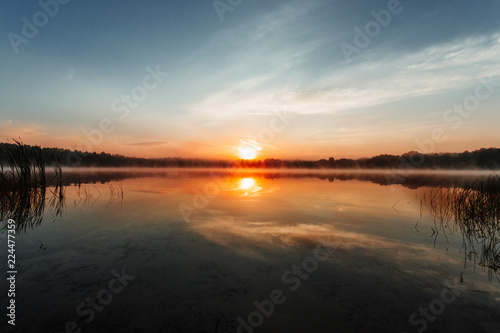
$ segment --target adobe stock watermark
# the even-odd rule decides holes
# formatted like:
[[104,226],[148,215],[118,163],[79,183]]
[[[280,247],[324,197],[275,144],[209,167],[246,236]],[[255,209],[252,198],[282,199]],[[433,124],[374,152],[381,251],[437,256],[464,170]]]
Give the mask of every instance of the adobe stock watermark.
[[[93,322],[96,316],[96,312],[102,312],[105,306],[108,306],[113,300],[113,296],[121,293],[137,276],[126,275],[125,268],[122,268],[121,274],[114,270],[111,271],[114,277],[108,283],[106,287],[97,292],[96,297],[87,297],[85,301],[79,304],[76,308],[76,314],[83,319],[84,323],[89,324]],[[66,323],[65,328],[65,333],[81,333],[82,330],[76,321],[71,321]]]
[[[319,268],[319,263],[328,260],[334,253],[331,243],[330,237],[328,237],[325,242],[321,242],[314,250],[312,255],[307,257],[302,260],[301,264],[297,265],[292,265],[291,269],[286,270],[282,275],[281,281],[287,288],[292,293],[298,290],[303,282],[304,282]],[[253,333],[255,329],[263,325],[265,318],[271,317],[275,311],[275,307],[284,304],[288,298],[283,289],[279,288],[270,291],[269,298],[260,302],[256,300],[252,303],[256,309],[247,315],[246,320],[240,316],[235,320],[238,322],[237,333]]]
[[[465,97],[461,103],[456,103],[449,109],[444,112],[442,118],[445,124],[452,124],[451,129],[455,131],[459,129],[465,120],[470,118],[480,107],[481,103],[492,97],[500,87],[500,81],[495,81],[493,77],[489,77],[479,79],[479,84],[476,85],[472,93]],[[397,169],[401,171],[405,170],[408,172],[403,175],[387,169],[385,177],[388,185],[400,184],[405,181],[404,175],[415,173],[415,168],[421,166],[425,161],[425,155],[410,155],[408,160],[401,156],[400,159],[401,163]],[[435,153],[437,145],[445,142],[448,138],[447,132],[444,126],[438,126],[431,131],[430,138],[422,140],[416,139],[414,141],[419,150],[423,154]]]
[[31,19],[25,16],[20,19],[23,24],[20,33],[8,32],[7,37],[15,54],[19,54],[19,46],[22,44],[26,44],[38,35],[40,29],[46,26],[50,20],[50,18],[54,18],[59,13],[60,5],[67,5],[71,0],[39,0],[38,4],[41,10],[36,12],[32,15]]
[[[448,281],[444,279],[445,288],[443,288],[440,294],[440,297],[434,299],[429,303],[427,307],[420,307],[418,311],[411,314],[408,321],[411,326],[419,326],[417,330],[418,333],[423,333],[428,327],[428,323],[432,323],[438,318],[436,317],[440,315],[446,310],[446,306],[454,302],[462,293],[461,291],[467,289],[463,286],[457,285],[456,280],[453,285]],[[407,331],[402,331],[399,333],[410,333]]]
[[231,12],[244,1],[242,0],[216,0],[212,2],[212,4],[221,22],[225,21],[224,20],[224,14],[227,12]]
[[352,62],[352,56],[360,54],[362,50],[368,47],[373,39],[379,36],[383,28],[388,27],[392,20],[393,16],[401,13],[404,8],[402,5],[400,0],[388,0],[386,8],[378,11],[373,10],[369,12],[373,18],[364,25],[363,29],[357,26],[356,25],[353,29],[355,33],[352,44],[344,42],[339,43],[339,46],[348,63]]
[[[86,139],[79,142],[75,148],[79,151],[91,151],[102,143],[106,134],[112,133],[115,129],[115,123],[118,121],[124,121],[130,116],[131,110],[137,109],[140,103],[144,101],[152,91],[156,89],[163,82],[165,78],[169,76],[169,73],[161,71],[159,63],[155,68],[148,66],[144,69],[147,73],[140,84],[132,88],[128,94],[123,94],[118,98],[112,101],[110,108],[113,113],[118,114],[113,117],[104,117],[100,119],[97,128],[90,129],[82,128],[82,132]],[[81,157],[77,152],[72,152],[66,156],[66,165],[74,167],[80,165],[82,161]]]
[[[221,191],[231,188],[231,183],[226,179],[220,177],[213,173],[209,173],[213,181],[206,183],[203,187],[203,189],[195,189],[195,194],[192,199],[191,205],[183,203],[179,204],[178,208],[182,215],[185,222],[190,224],[192,215],[208,207],[211,200],[218,196]],[[274,112],[274,116],[270,118],[268,126],[261,129],[256,136],[251,136],[252,141],[257,145],[265,145],[269,144],[274,140],[275,134],[284,131],[285,129],[296,116],[295,114],[286,113],[281,110]],[[244,168],[240,167],[233,171],[236,175],[245,169]]]

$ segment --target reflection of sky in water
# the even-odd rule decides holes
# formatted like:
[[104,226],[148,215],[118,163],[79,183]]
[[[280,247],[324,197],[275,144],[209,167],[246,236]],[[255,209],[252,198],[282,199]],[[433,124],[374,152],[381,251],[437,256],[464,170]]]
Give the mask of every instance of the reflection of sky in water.
[[[467,291],[428,329],[454,329],[458,331],[475,327],[467,320],[472,310],[475,325],[480,322],[485,332],[496,324],[488,312],[498,313],[500,284],[494,280],[490,282],[482,268],[468,261],[465,266],[460,232],[450,222],[436,238],[431,236],[436,225],[427,205],[420,218],[420,200],[431,188],[425,187],[414,190],[399,186],[390,187],[359,180],[331,181],[314,178],[290,178],[268,179],[257,175],[183,178],[182,173],[174,177],[152,177],[123,180],[124,199],[111,201],[107,184],[85,185],[95,200],[83,208],[74,186],[66,187],[66,209],[62,217],[53,223],[48,210],[42,225],[18,237],[19,287],[19,311],[27,317],[18,329],[34,324],[49,331],[62,331],[66,320],[79,320],[74,308],[88,296],[95,295],[111,277],[111,269],[124,267],[139,278],[106,308],[106,315],[98,314],[94,323],[80,325],[84,331],[105,331],[111,327],[139,327],[156,331],[163,326],[175,331],[213,331],[217,318],[222,318],[221,330],[235,331],[235,319],[254,310],[252,301],[265,299],[274,288],[286,288],[281,280],[282,273],[310,255],[319,243],[329,242],[337,254],[318,268],[296,293],[288,294],[288,299],[258,331],[330,332],[333,328],[345,331],[361,331],[378,328],[391,331],[417,330],[408,324],[408,316],[440,295],[444,280],[458,280],[462,274]],[[209,201],[205,208],[192,212],[189,223],[184,222],[178,204],[193,205],[193,199],[204,192],[208,183],[219,184],[219,189],[204,197]],[[48,249],[39,251],[39,239]]]

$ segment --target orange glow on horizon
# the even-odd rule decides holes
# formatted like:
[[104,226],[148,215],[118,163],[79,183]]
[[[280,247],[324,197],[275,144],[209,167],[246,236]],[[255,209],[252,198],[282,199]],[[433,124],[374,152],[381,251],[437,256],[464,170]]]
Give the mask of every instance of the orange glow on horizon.
[[[20,129],[16,128],[17,133],[21,133],[21,138],[24,143],[30,145],[38,145],[44,148],[56,148],[122,155],[128,157],[151,158],[181,158],[234,161],[235,159],[254,160],[264,160],[268,158],[287,160],[317,160],[332,157],[336,159],[345,158],[351,159],[368,158],[382,154],[400,155],[411,150],[423,151],[420,147],[411,142],[398,142],[390,145],[385,142],[383,144],[375,140],[371,142],[347,143],[339,141],[331,144],[305,142],[277,141],[272,143],[275,148],[270,149],[265,145],[249,140],[240,140],[239,144],[234,137],[224,137],[212,142],[200,141],[196,140],[183,142],[170,141],[166,138],[128,138],[120,136],[105,136],[102,143],[94,146],[87,138],[77,131],[72,134],[64,132],[50,138],[33,130],[28,126]],[[499,145],[492,138],[488,141],[482,141],[481,136],[454,141],[450,140],[440,145],[434,153],[473,151],[484,147],[495,147]],[[4,139],[0,142],[9,142],[9,138],[18,137],[13,129],[3,132],[0,126]]]

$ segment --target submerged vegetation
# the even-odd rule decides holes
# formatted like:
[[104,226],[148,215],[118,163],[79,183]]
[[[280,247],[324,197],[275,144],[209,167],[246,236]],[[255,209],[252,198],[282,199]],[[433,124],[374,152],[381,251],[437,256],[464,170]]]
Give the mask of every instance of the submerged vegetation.
[[465,260],[472,260],[487,269],[490,279],[494,273],[500,281],[500,176],[495,176],[483,181],[466,182],[463,186],[453,188],[439,189],[432,190],[430,196],[430,203],[432,214],[447,226],[450,220],[454,219],[456,227],[460,230],[463,237],[463,244],[465,251]]

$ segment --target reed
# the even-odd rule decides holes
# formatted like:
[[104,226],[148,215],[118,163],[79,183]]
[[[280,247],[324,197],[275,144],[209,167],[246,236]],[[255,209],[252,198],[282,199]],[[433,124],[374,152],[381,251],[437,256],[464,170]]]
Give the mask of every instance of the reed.
[[0,220],[5,221],[12,219],[16,221],[16,233],[25,232],[29,228],[33,228],[37,226],[41,223],[45,209],[46,191],[46,187],[30,188],[21,187],[17,188],[13,187],[7,190],[3,189],[0,198]]
[[17,187],[34,188],[45,187],[46,183],[45,174],[45,163],[41,148],[38,146],[32,146],[24,145],[21,140],[14,140],[15,144],[0,144],[0,152],[6,157],[8,165],[8,170],[4,170],[3,165],[1,174],[2,188],[11,187]]
[[[16,232],[25,232],[29,228],[33,228],[41,224],[44,214],[47,210],[51,211],[53,220],[61,218],[66,209],[66,187],[63,181],[63,174],[60,154],[56,153],[46,157],[48,161],[45,161],[41,147],[35,146],[24,145],[21,140],[13,140],[15,143],[0,143],[0,161],[5,161],[5,165],[0,162],[0,220],[3,224],[0,229],[6,229],[8,219],[14,219],[16,223]],[[80,206],[81,210],[94,205],[101,196],[101,192],[96,186],[92,185],[96,192],[96,197],[90,186],[83,184],[79,175],[75,188],[77,196],[73,206]],[[116,200],[123,202],[124,193],[122,183],[114,184],[108,183],[110,196],[108,206]],[[51,163],[54,175],[50,181],[46,181],[46,173],[45,162]]]
[[441,223],[445,223],[454,218],[456,225],[463,235],[467,258],[477,260],[478,264],[486,268],[490,277],[494,274],[500,279],[500,176],[492,176],[485,180],[479,180],[466,183],[459,187],[445,189],[441,188],[432,190],[430,196],[430,203],[432,215],[440,219]]
[[108,183],[108,185],[110,192],[110,198],[107,206],[109,206],[117,199],[119,199],[121,204],[123,203],[123,199],[124,195],[123,192],[123,188],[122,183],[120,183],[116,186],[112,186],[114,185],[112,183]]
[[45,206],[46,186],[45,163],[41,148],[37,146],[32,146],[24,145],[21,140],[14,140],[14,144],[4,143],[0,144],[0,153],[6,161],[8,165],[1,165],[0,180],[0,218],[3,222],[9,219],[15,219],[17,228],[16,231],[21,232],[34,227],[41,223]]

